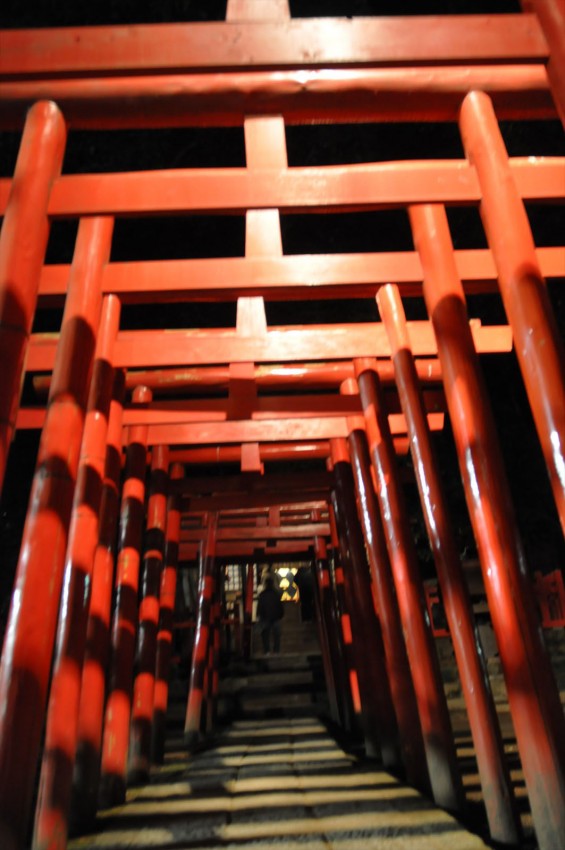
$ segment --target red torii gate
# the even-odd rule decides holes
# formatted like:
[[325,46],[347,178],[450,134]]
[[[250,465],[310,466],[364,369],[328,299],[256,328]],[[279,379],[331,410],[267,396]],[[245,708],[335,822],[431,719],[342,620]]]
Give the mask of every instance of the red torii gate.
[[[250,556],[257,541],[276,554],[314,544],[326,669],[334,674],[336,717],[346,729],[360,723],[368,747],[379,747],[386,763],[432,794],[437,803],[458,811],[463,803],[450,726],[424,608],[423,590],[409,534],[394,450],[411,450],[467,702],[492,838],[512,843],[519,831],[495,715],[476,654],[470,611],[428,434],[443,423],[442,399],[419,391],[419,383],[443,385],[503,668],[538,839],[543,850],[565,847],[565,736],[559,698],[539,632],[520,541],[476,354],[516,349],[561,520],[565,528],[565,405],[563,351],[543,281],[563,274],[565,247],[535,249],[523,203],[564,199],[563,158],[508,159],[496,119],[565,117],[565,18],[555,0],[535,0],[519,15],[290,21],[286,1],[229,0],[227,23],[4,32],[0,60],[0,128],[24,128],[14,178],[0,181],[0,207],[5,217],[0,243],[0,481],[14,428],[43,428],[0,673],[0,835],[11,848],[25,846],[37,767],[42,758],[33,847],[66,845],[73,766],[78,745],[80,819],[95,813],[100,766],[103,803],[121,800],[127,781],[143,779],[162,742],[138,734],[143,717],[161,731],[176,557],[196,554],[180,516],[206,511],[202,580],[186,735],[211,727],[217,683],[218,598],[216,561],[242,536],[240,554]],[[248,167],[60,176],[67,124],[73,129],[243,125]],[[349,121],[459,121],[466,160],[288,168],[284,123]],[[246,257],[121,263],[109,261],[115,216],[174,213],[246,213]],[[279,213],[408,209],[416,251],[373,254],[283,256]],[[148,303],[237,299],[236,329],[119,331],[119,303]],[[269,328],[263,299],[305,299],[377,296],[382,322]],[[119,469],[124,445],[128,447],[120,519],[120,546],[108,690],[117,708],[111,719],[84,702],[89,682],[103,706],[107,650],[90,641],[93,616],[109,627],[114,538],[120,503]],[[221,516],[238,504],[248,507],[310,504],[311,522],[256,526],[253,532],[221,527]],[[489,249],[453,250],[444,207],[479,204]],[[189,486],[178,463],[239,461],[242,472],[232,491],[205,487],[180,498]],[[43,265],[50,222],[58,217],[80,220],[73,265]],[[468,320],[465,295],[501,292],[510,326],[492,327]],[[328,477],[275,480],[263,464],[293,457],[327,458]],[[364,662],[359,646],[376,640],[372,595],[384,638],[374,660],[390,688],[390,707],[375,699],[374,670]],[[65,302],[60,335],[30,334],[36,309]],[[25,371],[48,397],[45,408],[19,407],[20,385]],[[423,294],[431,321],[406,323],[400,299]],[[224,387],[228,399],[190,399],[194,387]],[[143,678],[131,682],[134,646],[119,631],[136,634]],[[146,466],[152,457],[147,525],[143,543]],[[132,689],[143,696],[141,708],[130,723]],[[383,385],[395,381],[399,398],[391,400]],[[145,582],[137,609],[140,561]],[[158,399],[162,392],[179,395],[178,403]],[[327,397],[306,392],[330,387]],[[134,400],[125,403],[124,381]],[[44,754],[39,737],[46,721]]]

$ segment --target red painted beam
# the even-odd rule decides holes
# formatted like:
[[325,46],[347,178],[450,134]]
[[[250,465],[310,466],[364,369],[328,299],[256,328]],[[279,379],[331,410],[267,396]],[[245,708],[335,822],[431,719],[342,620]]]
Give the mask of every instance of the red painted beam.
[[[268,540],[251,542],[235,541],[227,543],[218,543],[216,555],[224,558],[239,557],[254,558],[260,560],[264,554],[268,556],[279,557],[283,560],[287,554],[303,554],[305,559],[311,558],[311,546],[307,546],[307,541],[284,541],[274,546]],[[179,560],[193,560],[197,557],[200,545],[199,543],[183,543],[180,547]]]
[[[242,257],[122,262],[109,263],[104,269],[102,281],[103,291],[119,295],[123,303],[233,300],[243,295],[258,295],[299,298],[373,297],[378,286],[392,280],[400,286],[402,295],[422,296],[422,268],[417,252],[383,252],[321,255],[290,255],[278,257]],[[456,264],[467,294],[497,292],[496,268],[490,251],[481,249],[455,251]],[[40,304],[55,305],[60,303],[66,291],[69,269],[67,265],[55,264],[42,267],[39,292]],[[548,278],[562,278],[565,265],[565,247],[547,247],[535,249],[543,274]]]
[[[250,541],[272,539],[280,540],[307,539],[311,540],[315,535],[328,537],[330,533],[329,525],[325,523],[310,523],[309,524],[282,526],[259,526],[251,528],[240,528],[236,527],[228,528],[218,528],[216,535],[216,541]],[[190,542],[202,540],[205,536],[205,530],[183,530],[181,534],[181,542]]]
[[[466,160],[434,160],[337,166],[267,169],[256,172],[244,168],[182,169],[104,174],[62,175],[54,182],[48,205],[48,213],[52,218],[91,215],[135,216],[139,215],[231,213],[242,214],[248,210],[264,208],[278,208],[281,212],[356,211],[402,207],[409,203],[434,203],[455,204],[479,202],[481,195],[476,173]],[[514,158],[509,162],[520,194],[524,200],[558,199],[563,197],[562,177],[564,158],[544,157],[533,162],[528,158]],[[4,210],[11,184],[10,178],[0,181],[0,211]]]
[[[259,446],[260,458],[263,463],[274,460],[294,460],[324,458],[329,455],[329,441],[316,441],[307,443],[297,443],[263,444]],[[216,447],[206,446],[187,449],[174,449],[170,455],[178,463],[196,464],[223,463],[241,463],[241,447],[234,445]]]
[[57,102],[73,129],[119,129],[123,128],[242,125],[245,116],[280,114],[286,123],[382,121],[456,121],[462,99],[470,90],[481,90],[489,94],[501,119],[545,119],[555,117],[555,105],[551,96],[546,68],[542,63],[533,64],[368,68],[357,69],[252,71],[199,74],[166,73],[161,75],[107,76],[77,79],[27,79],[0,83],[0,129],[20,129],[30,106],[38,100],[47,99]]
[[[358,398],[329,395],[313,395],[311,396],[275,396],[256,399],[255,404],[248,412],[248,416],[256,422],[278,418],[309,418],[351,415],[362,412]],[[128,426],[141,424],[168,425],[202,422],[208,423],[225,421],[231,419],[229,405],[226,399],[175,401],[155,403],[145,408],[133,407],[124,412],[124,425]],[[427,412],[441,412],[444,406],[444,400],[442,391],[430,390],[423,396]],[[39,428],[42,424],[40,410],[30,408],[27,420],[25,407],[18,414],[17,427],[22,428],[27,424]],[[398,397],[394,392],[388,392],[386,396],[387,411],[391,416],[400,412],[400,405]],[[236,419],[248,418],[241,416]]]
[[[269,396],[257,399],[256,408],[250,411],[250,417],[256,422],[278,418],[284,419],[303,418],[308,419],[312,418],[353,415],[361,412],[361,406],[358,398],[354,396],[311,395],[313,396]],[[193,400],[185,401],[176,401],[157,403],[146,408],[132,407],[124,412],[124,425],[172,425],[197,422],[224,422],[229,419],[226,399]],[[424,398],[426,409],[429,413],[440,412],[444,405],[443,393],[439,390],[425,393]],[[386,394],[387,413],[392,416],[400,412],[400,404],[397,395],[392,392]],[[39,411],[31,409],[30,421],[39,424]],[[24,408],[18,421],[18,427],[22,427],[26,420]]]
[[[118,334],[115,351],[116,365],[120,368],[158,367],[189,364],[193,366],[240,362],[270,363],[284,363],[318,360],[347,360],[359,357],[390,357],[390,347],[383,324],[376,323],[313,325],[308,327],[276,328],[259,337],[244,337],[232,329],[161,331],[124,331]],[[512,347],[512,336],[508,326],[481,326],[479,321],[471,320],[471,330],[477,351],[481,353],[508,352]],[[30,340],[26,364],[28,371],[49,371],[53,366],[58,336],[54,334],[34,334]],[[410,340],[415,356],[434,357],[438,350],[430,322],[408,322]]]
[[[173,425],[149,425],[148,442],[154,445],[162,443],[173,445],[261,442],[277,442],[291,440],[324,440],[340,437],[346,437],[354,425],[349,425],[347,417],[322,417],[313,419],[284,419],[264,420],[257,422],[252,420],[242,421],[203,423],[193,423]],[[395,414],[388,418],[391,431],[395,435],[407,433],[403,415]],[[440,413],[432,413],[427,417],[431,430],[439,430],[443,428],[444,416]]]
[[[310,520],[316,513],[320,517],[324,517],[324,522],[327,517],[327,509],[317,503],[310,504],[302,504],[298,506],[291,506],[265,507],[261,509],[251,509],[243,508],[236,510],[219,512],[219,523],[229,523],[233,525],[238,521],[242,523],[247,522],[255,523],[257,519],[264,520],[266,525],[271,512],[277,513],[281,519],[281,523],[295,521],[299,519]],[[198,522],[199,515],[191,510],[188,516],[188,522]]]
[[384,17],[350,19],[330,18],[290,21],[283,26],[276,22],[244,23],[201,23],[115,26],[3,31],[0,76],[64,76],[101,73],[175,71],[184,70],[307,66],[442,63],[465,63],[546,60],[548,48],[536,16],[525,14],[499,15]]
[[[129,371],[126,377],[126,388],[131,390],[140,385],[148,386],[155,395],[179,394],[186,390],[197,389],[200,394],[203,390],[228,389],[230,378],[229,366],[203,367]],[[320,389],[339,386],[344,380],[353,377],[353,366],[351,362],[335,362],[327,363],[311,363],[287,365],[283,364],[267,364],[255,366],[253,373],[253,378],[258,387],[293,387],[303,389]],[[441,372],[438,359],[421,358],[415,362],[420,382],[424,384],[438,384],[441,380]],[[382,382],[390,384],[394,382],[394,372],[392,362],[380,360],[378,364],[378,373]],[[50,375],[41,374],[33,376],[33,389],[39,395],[47,393],[50,385]]]
[[201,497],[189,497],[183,501],[183,511],[212,511],[237,510],[238,507],[253,508],[288,506],[301,506],[305,504],[323,509],[326,505],[329,494],[327,489],[320,489],[301,494],[294,489],[290,491],[279,491],[275,493],[237,494],[224,494]]
[[267,21],[286,21],[290,19],[290,15],[289,0],[271,0],[267,4],[262,0],[227,0],[226,11],[226,19],[228,22],[249,21],[258,21],[262,20]]
[[[158,435],[167,436],[169,445],[183,445],[191,442],[204,443],[199,448],[181,449],[180,462],[193,463],[226,462],[241,462],[241,445],[232,448],[228,445],[212,446],[216,443],[229,443],[266,442],[258,449],[263,460],[296,460],[302,457],[327,457],[325,442],[335,436],[346,436],[353,425],[348,423],[348,417],[336,416],[315,419],[265,420],[257,422],[251,420],[235,423],[220,421],[151,425],[151,442],[155,444]],[[45,411],[41,409],[21,409],[18,415],[17,426],[21,428],[40,429],[45,419]],[[403,435],[406,431],[403,416],[399,414],[392,414],[390,420],[391,429],[395,438],[396,453],[406,453],[408,445]],[[432,430],[442,430],[444,419],[442,413],[429,413],[429,425]],[[289,448],[280,449],[280,441],[289,443]],[[271,450],[268,443],[275,440],[275,445]],[[136,422],[143,422],[143,417],[138,415]],[[276,434],[271,432],[271,426],[276,428]],[[248,423],[249,431],[245,430]]]

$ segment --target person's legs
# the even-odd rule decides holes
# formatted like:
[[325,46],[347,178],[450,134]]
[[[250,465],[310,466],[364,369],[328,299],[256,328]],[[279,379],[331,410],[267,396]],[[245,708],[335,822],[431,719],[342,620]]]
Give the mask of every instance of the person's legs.
[[260,632],[261,630],[261,637],[262,641],[263,651],[266,655],[269,651],[270,639],[269,640],[270,630],[270,624],[267,622],[262,622]]
[[277,621],[272,624],[273,640],[273,650],[276,654],[280,653],[281,626],[279,621]]

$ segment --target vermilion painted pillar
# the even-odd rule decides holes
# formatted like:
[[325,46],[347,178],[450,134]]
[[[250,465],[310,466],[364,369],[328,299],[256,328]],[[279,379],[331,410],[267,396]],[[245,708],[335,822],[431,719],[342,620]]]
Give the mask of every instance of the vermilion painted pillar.
[[100,504],[106,449],[108,419],[113,386],[112,352],[119,325],[120,301],[114,296],[107,296],[103,305],[79,463],[67,552],[63,591],[59,616],[55,659],[53,668],[33,842],[33,848],[65,849],[66,845],[73,770],[77,744],[78,716],[90,593],[90,579],[98,537]]
[[[136,631],[138,623],[138,593],[140,554],[142,542],[145,492],[145,477],[147,461],[147,425],[136,425],[129,428],[125,475],[122,493],[119,533],[119,543],[115,587],[115,600],[111,630],[112,657],[110,663],[107,698],[105,712],[101,764],[101,779],[99,793],[99,802],[102,808],[115,805],[125,800],[127,755],[128,751]],[[151,402],[151,392],[145,387],[137,387],[132,396],[133,403],[142,404]]]
[[449,715],[438,661],[429,624],[427,620],[423,587],[414,546],[407,520],[401,485],[396,464],[396,458],[382,391],[378,376],[372,369],[373,360],[358,360],[354,362],[366,424],[366,431],[376,475],[377,492],[409,660],[424,740],[428,770],[435,802],[448,810],[459,811],[464,807],[464,798]]
[[53,182],[60,175],[66,139],[64,119],[55,103],[41,100],[28,111],[0,236],[0,362],[2,366],[2,378],[0,384],[0,493],[2,488],[8,454],[18,409],[24,360],[35,311],[40,275],[49,236],[48,202]]
[[204,730],[207,734],[212,730],[216,720],[216,709],[219,690],[219,665],[221,641],[221,611],[219,577],[219,572],[216,564],[214,577],[215,587],[215,592],[211,610],[211,626],[209,640],[207,676],[205,691],[205,709],[203,717]]
[[[157,635],[157,644],[151,751],[152,761],[157,764],[162,763],[164,757],[170,666],[172,651],[173,625],[175,606],[180,533],[181,500],[179,494],[171,493],[167,501],[167,516],[164,563],[161,579],[160,594],[160,610],[159,629]],[[175,463],[170,466],[169,476],[172,481],[184,478],[184,468],[181,464]]]
[[239,625],[238,630],[238,652],[244,659],[245,655],[245,635],[246,631],[245,620],[245,597],[246,575],[246,564],[242,562],[239,562],[238,567],[241,590],[241,594],[240,598],[236,600],[235,608],[237,612],[237,616]]
[[369,449],[365,432],[356,429],[349,435],[350,454],[367,554],[373,580],[372,585],[382,634],[389,684],[398,724],[402,756],[408,782],[426,793],[430,793],[430,781],[427,768],[425,751],[417,705],[405,647],[381,519],[371,476]]
[[475,749],[491,837],[500,843],[517,844],[522,833],[508,769],[504,757],[504,750],[487,671],[475,639],[476,629],[471,604],[438,472],[422,397],[411,348],[404,311],[397,288],[389,285],[380,290],[377,297],[381,317],[386,327],[395,367],[396,383],[406,421],[415,474],[450,631]]
[[425,206],[411,207],[410,218],[416,247],[420,255],[424,274],[424,297],[436,334],[446,396],[470,516],[478,548],[489,607],[503,668],[511,711],[539,844],[542,850],[562,850],[565,846],[565,726],[558,692],[543,641],[523,548],[516,526],[509,488],[501,459],[495,428],[469,327],[464,294],[456,269],[447,219],[443,206]]
[[[482,92],[472,92],[464,99],[460,119],[461,133],[467,155],[477,171],[482,194],[480,213],[497,268],[500,291],[513,334],[516,352],[544,456],[563,531],[565,534],[565,347],[553,313],[547,290],[536,255],[534,242],[524,204],[518,192],[490,98]],[[562,11],[563,30],[565,34],[565,15]]]
[[331,617],[328,595],[330,588],[330,580],[327,562],[327,551],[326,542],[323,537],[317,536],[314,539],[314,551],[315,555],[313,584],[316,619],[326,682],[331,716],[335,723],[342,722],[340,671],[340,658],[336,655],[334,624]]
[[549,57],[546,65],[546,69],[550,84],[553,97],[562,123],[565,128],[565,9],[561,0],[520,0],[524,11],[536,13],[549,47]]
[[22,540],[0,671],[0,836],[5,835],[8,847],[23,847],[30,819],[30,811],[42,733],[63,574],[66,546],[84,422],[86,404],[101,308],[101,273],[110,251],[112,219],[92,218],[80,222],[45,420]]
[[125,373],[118,369],[115,373],[108,425],[103,486],[101,498],[98,544],[94,556],[92,579],[78,721],[78,740],[74,773],[70,824],[73,831],[88,827],[94,820],[97,809],[104,710],[106,690],[106,674],[110,643],[111,606],[114,580],[116,535],[119,517],[122,446],[122,427]]
[[202,711],[204,694],[205,676],[208,660],[208,651],[211,625],[212,607],[215,590],[215,540],[217,521],[217,513],[211,512],[208,518],[207,532],[203,556],[201,573],[199,583],[197,619],[189,683],[189,691],[184,731],[185,740],[188,746],[194,745],[200,737],[202,721]]
[[151,735],[153,715],[157,642],[157,632],[159,621],[159,596],[164,554],[167,513],[169,450],[167,446],[159,445],[152,448],[152,457],[143,561],[140,586],[140,602],[135,665],[136,674],[134,679],[127,779],[128,784],[142,784],[148,781],[151,761]]
[[[341,651],[342,668],[343,704],[345,711],[343,722],[344,729],[357,737],[360,731],[360,722],[361,706],[357,671],[355,667],[353,656],[352,636],[349,615],[346,609],[343,571],[339,543],[339,538],[333,505],[330,501],[328,505],[332,546],[331,550],[332,556],[329,563],[334,609],[334,618],[336,626],[336,642],[339,646]],[[331,467],[331,459],[327,462]]]
[[253,608],[254,586],[255,564],[248,564],[246,568],[246,577],[244,593],[244,658],[247,662],[251,656],[252,633],[252,616]]
[[361,703],[361,720],[368,754],[375,755],[379,752],[385,766],[398,768],[401,762],[398,747],[398,731],[386,676],[380,628],[374,610],[368,566],[365,556],[362,534],[358,519],[353,478],[346,441],[332,440],[330,444],[336,490],[332,497],[344,572],[345,601],[349,615],[355,664],[358,675]]

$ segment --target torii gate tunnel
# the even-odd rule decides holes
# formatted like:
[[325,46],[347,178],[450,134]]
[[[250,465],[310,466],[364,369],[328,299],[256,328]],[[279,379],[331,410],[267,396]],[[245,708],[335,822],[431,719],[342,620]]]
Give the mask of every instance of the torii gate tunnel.
[[[321,644],[333,718],[347,732],[360,731],[368,751],[450,811],[462,812],[465,799],[404,488],[408,468],[398,458],[409,451],[466,703],[492,840],[518,843],[520,824],[489,682],[480,650],[456,533],[430,434],[450,423],[537,838],[541,850],[565,849],[565,728],[558,690],[546,649],[481,362],[484,355],[517,357],[561,526],[565,530],[565,357],[545,281],[565,277],[565,246],[536,247],[525,205],[564,203],[565,157],[508,156],[499,122],[565,120],[565,8],[556,0],[524,0],[520,14],[291,19],[286,0],[229,0],[225,22],[3,31],[0,58],[0,128],[22,133],[13,177],[0,180],[0,482],[16,430],[42,429],[4,641],[0,673],[0,844],[8,848],[66,847],[72,799],[74,828],[89,824],[99,804],[115,804],[162,759],[178,563],[201,562],[185,733],[188,744],[215,724],[224,564],[242,564],[247,652],[255,565],[309,559],[314,565]],[[80,131],[133,131],[195,127],[244,128],[245,165],[99,173],[61,173],[67,140]],[[461,158],[430,158],[321,165],[289,161],[286,136],[295,125],[393,124],[407,136],[426,121],[458,128]],[[219,239],[205,255],[153,259],[113,260],[112,244],[120,219],[245,216],[245,247],[240,256],[225,256]],[[284,251],[284,217],[321,213],[349,215],[389,210],[407,212],[413,249],[347,252]],[[186,318],[197,301],[235,306],[236,326],[161,327],[162,304]],[[62,220],[79,223],[71,263],[45,263],[51,225]],[[459,248],[453,208],[479,210],[487,247]],[[278,301],[299,320],[304,301],[316,308],[335,300],[333,322],[272,324]],[[466,298],[480,295],[482,305],[501,297],[505,318],[497,325],[472,317]],[[41,316],[64,305],[59,332],[42,332]],[[341,322],[344,303],[361,304],[363,321]]]

